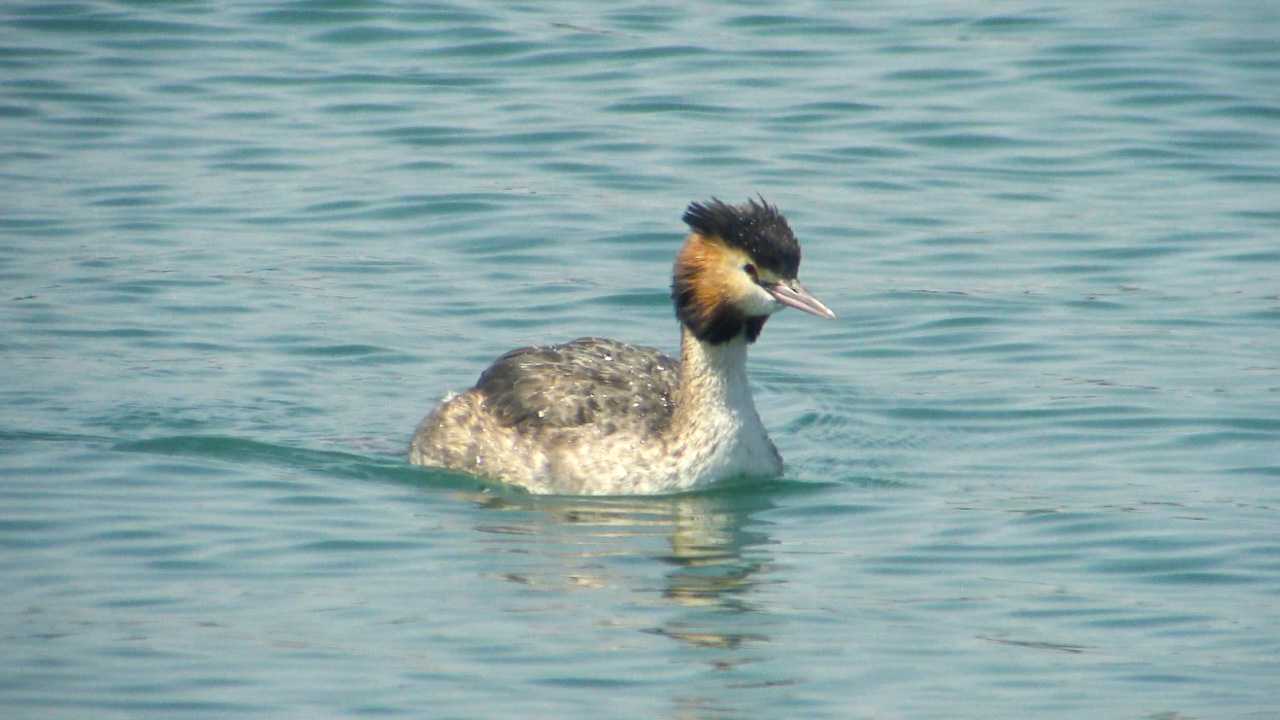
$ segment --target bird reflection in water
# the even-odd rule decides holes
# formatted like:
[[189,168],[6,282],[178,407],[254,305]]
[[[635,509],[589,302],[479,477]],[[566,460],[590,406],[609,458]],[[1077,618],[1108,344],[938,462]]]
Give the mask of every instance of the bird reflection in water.
[[[752,594],[765,580],[772,565],[767,523],[753,516],[774,506],[766,486],[730,488],[713,493],[658,497],[600,498],[490,495],[473,498],[480,506],[506,515],[503,522],[478,525],[477,530],[502,537],[497,542],[519,557],[518,568],[501,574],[503,579],[543,591],[626,589],[637,596],[627,603],[685,608],[697,614],[673,614],[658,626],[637,629],[700,647],[730,649],[749,643],[768,642],[767,634],[744,631],[735,617],[745,613],[768,612],[752,601]],[[645,556],[667,567],[660,588],[652,584],[652,563],[640,566],[618,560]],[[529,555],[554,557],[552,562],[529,562]],[[722,670],[735,663],[721,658],[712,663]],[[753,620],[753,630],[763,624]]]

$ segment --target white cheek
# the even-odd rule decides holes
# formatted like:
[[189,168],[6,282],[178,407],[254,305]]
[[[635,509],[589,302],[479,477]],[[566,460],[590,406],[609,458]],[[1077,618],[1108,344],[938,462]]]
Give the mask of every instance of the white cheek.
[[742,302],[740,306],[748,316],[754,316],[769,315],[779,310],[783,307],[771,294],[759,286],[753,283],[750,291]]

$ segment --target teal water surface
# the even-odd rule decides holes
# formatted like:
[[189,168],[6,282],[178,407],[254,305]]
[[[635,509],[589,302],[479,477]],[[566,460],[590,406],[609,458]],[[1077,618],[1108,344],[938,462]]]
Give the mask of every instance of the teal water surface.
[[[0,714],[7,718],[437,717],[676,718],[1271,718],[1280,714],[1280,13],[1272,3],[395,3],[372,2],[170,3],[8,2],[0,11],[0,284]],[[587,499],[521,496],[406,464],[407,437],[432,404],[510,347],[601,334],[675,351],[676,331],[666,291],[685,204],[713,196],[739,201],[758,192],[784,209],[805,248],[801,279],[841,316],[835,323],[787,312],[770,322],[749,363],[758,406],[789,466],[780,482],[677,497]]]

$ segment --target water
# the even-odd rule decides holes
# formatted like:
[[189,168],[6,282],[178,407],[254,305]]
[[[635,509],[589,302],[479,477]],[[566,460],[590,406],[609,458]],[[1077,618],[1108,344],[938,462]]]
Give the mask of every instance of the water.
[[[23,2],[0,9],[0,466],[1,706],[5,718],[418,717],[1206,718],[1276,717],[1280,653],[1280,15],[1274,3],[870,4],[510,4]],[[529,498],[406,465],[407,437],[435,401],[510,347],[600,333],[675,350],[666,285],[685,203],[714,195],[737,202],[758,191],[784,208],[805,247],[801,279],[841,316],[836,323],[787,312],[770,323],[750,360],[758,404],[790,468],[782,482],[690,496],[634,499]]]

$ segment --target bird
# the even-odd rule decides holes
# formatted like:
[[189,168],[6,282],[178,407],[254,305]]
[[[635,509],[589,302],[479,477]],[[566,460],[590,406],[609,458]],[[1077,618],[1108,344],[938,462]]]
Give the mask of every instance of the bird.
[[573,495],[650,495],[692,492],[737,479],[769,479],[783,474],[783,461],[756,410],[746,371],[747,351],[774,312],[790,307],[830,320],[836,315],[797,281],[801,248],[783,214],[761,196],[736,205],[717,200],[690,203],[681,218],[690,230],[674,262],[670,294],[681,330],[679,360],[652,348],[590,336],[560,344],[519,348],[505,353],[484,370],[473,388],[448,396],[419,423],[410,443],[410,463],[465,473],[536,494]]

